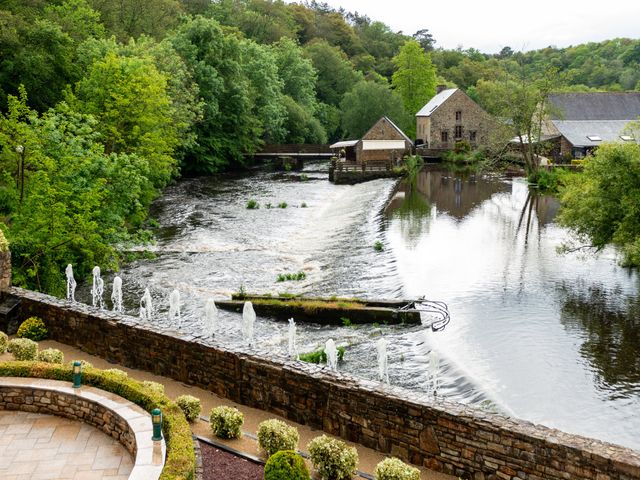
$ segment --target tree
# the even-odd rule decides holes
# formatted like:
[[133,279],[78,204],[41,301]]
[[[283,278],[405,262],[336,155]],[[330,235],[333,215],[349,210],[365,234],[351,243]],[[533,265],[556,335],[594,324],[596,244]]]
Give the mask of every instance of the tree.
[[50,5],[45,8],[45,16],[53,22],[58,24],[66,34],[67,33],[75,42],[81,42],[89,38],[102,38],[105,34],[105,29],[100,20],[100,14],[96,11],[92,9],[86,0],[67,0],[58,5]]
[[348,138],[359,138],[378,120],[383,116],[387,116],[403,129],[410,128],[413,122],[412,117],[405,112],[401,98],[390,90],[388,86],[378,83],[365,81],[361,81],[349,92],[345,95],[341,104],[341,109],[343,113],[342,122],[343,134]]
[[431,61],[429,54],[425,53],[416,41],[411,40],[406,42],[400,50],[399,54],[392,59],[397,69],[392,78],[392,85],[402,98],[405,110],[411,114],[417,113],[421,107],[425,105],[435,94],[436,88],[436,73]]
[[173,154],[179,144],[178,131],[173,118],[166,77],[159,72],[150,57],[125,57],[109,52],[104,58],[93,63],[83,79],[76,84],[73,93],[68,93],[68,100],[74,110],[94,116],[98,120],[97,129],[100,133],[100,141],[104,144],[106,154],[119,153],[136,154],[149,160],[152,164],[153,183],[157,187],[163,187],[176,172],[176,163]]
[[623,256],[622,261],[625,266],[640,266],[640,144],[604,144],[598,148],[594,155],[585,161],[583,173],[566,178],[566,185],[561,194],[562,209],[559,218],[560,223],[573,231],[579,241],[600,250],[610,243],[620,248]]
[[417,41],[425,52],[430,52],[434,50],[434,46],[436,41],[432,34],[430,33],[428,29],[420,29],[416,33],[412,35],[413,39]]

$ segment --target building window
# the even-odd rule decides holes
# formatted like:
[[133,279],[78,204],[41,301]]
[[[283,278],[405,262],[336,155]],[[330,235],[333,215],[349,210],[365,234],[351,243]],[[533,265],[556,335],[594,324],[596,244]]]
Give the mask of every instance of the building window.
[[442,131],[441,134],[441,140],[443,143],[447,143],[448,141],[448,132],[446,131]]
[[457,126],[455,126],[455,138],[457,139],[461,139],[463,136],[463,127],[459,125]]
[[456,121],[459,122],[462,120],[462,111],[456,111],[455,116]]
[[470,131],[469,134],[469,138],[471,142],[475,142],[477,137],[477,132],[475,131]]

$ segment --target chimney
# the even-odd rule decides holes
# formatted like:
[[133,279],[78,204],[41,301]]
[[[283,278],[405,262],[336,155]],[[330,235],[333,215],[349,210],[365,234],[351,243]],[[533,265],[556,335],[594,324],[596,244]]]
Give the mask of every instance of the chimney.
[[436,94],[438,94],[447,89],[447,85],[441,84],[436,86]]

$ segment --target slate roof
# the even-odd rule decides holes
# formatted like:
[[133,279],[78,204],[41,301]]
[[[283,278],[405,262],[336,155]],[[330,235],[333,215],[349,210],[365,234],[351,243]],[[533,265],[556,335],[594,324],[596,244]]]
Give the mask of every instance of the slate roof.
[[458,90],[456,87],[452,89],[447,89],[435,95],[421,110],[416,113],[416,117],[427,117],[431,115],[434,111]]
[[[597,146],[606,141],[613,142],[622,142],[620,137],[630,120],[592,120],[586,121],[564,120],[554,120],[553,122],[563,136],[575,147],[588,147]],[[587,136],[599,136],[603,141],[592,141]]]
[[640,115],[640,92],[586,92],[582,93],[566,93],[550,94],[549,99],[552,106],[550,114],[551,118],[564,121],[611,120],[636,120]]

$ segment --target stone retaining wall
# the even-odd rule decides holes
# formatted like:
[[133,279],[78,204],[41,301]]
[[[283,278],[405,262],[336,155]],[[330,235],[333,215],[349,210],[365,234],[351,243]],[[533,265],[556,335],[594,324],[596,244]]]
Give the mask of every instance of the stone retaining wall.
[[130,474],[130,479],[151,480],[159,478],[163,467],[166,450],[165,441],[153,442],[151,417],[148,413],[133,403],[118,396],[92,387],[83,386],[75,390],[69,382],[30,378],[0,377],[0,410],[12,410],[60,416],[83,422],[96,428],[120,442],[134,457],[134,466]]
[[139,324],[137,319],[99,311],[85,305],[73,304],[36,293],[13,289],[12,293],[22,299],[22,317],[37,315],[44,319],[53,339],[126,366],[145,370],[204,388],[244,405],[265,410],[426,467],[467,479],[590,480],[623,480],[640,479],[640,452],[489,413],[464,405],[431,399],[398,387],[385,387],[380,384],[329,371],[317,365],[274,360],[269,352],[232,351],[216,344]]

